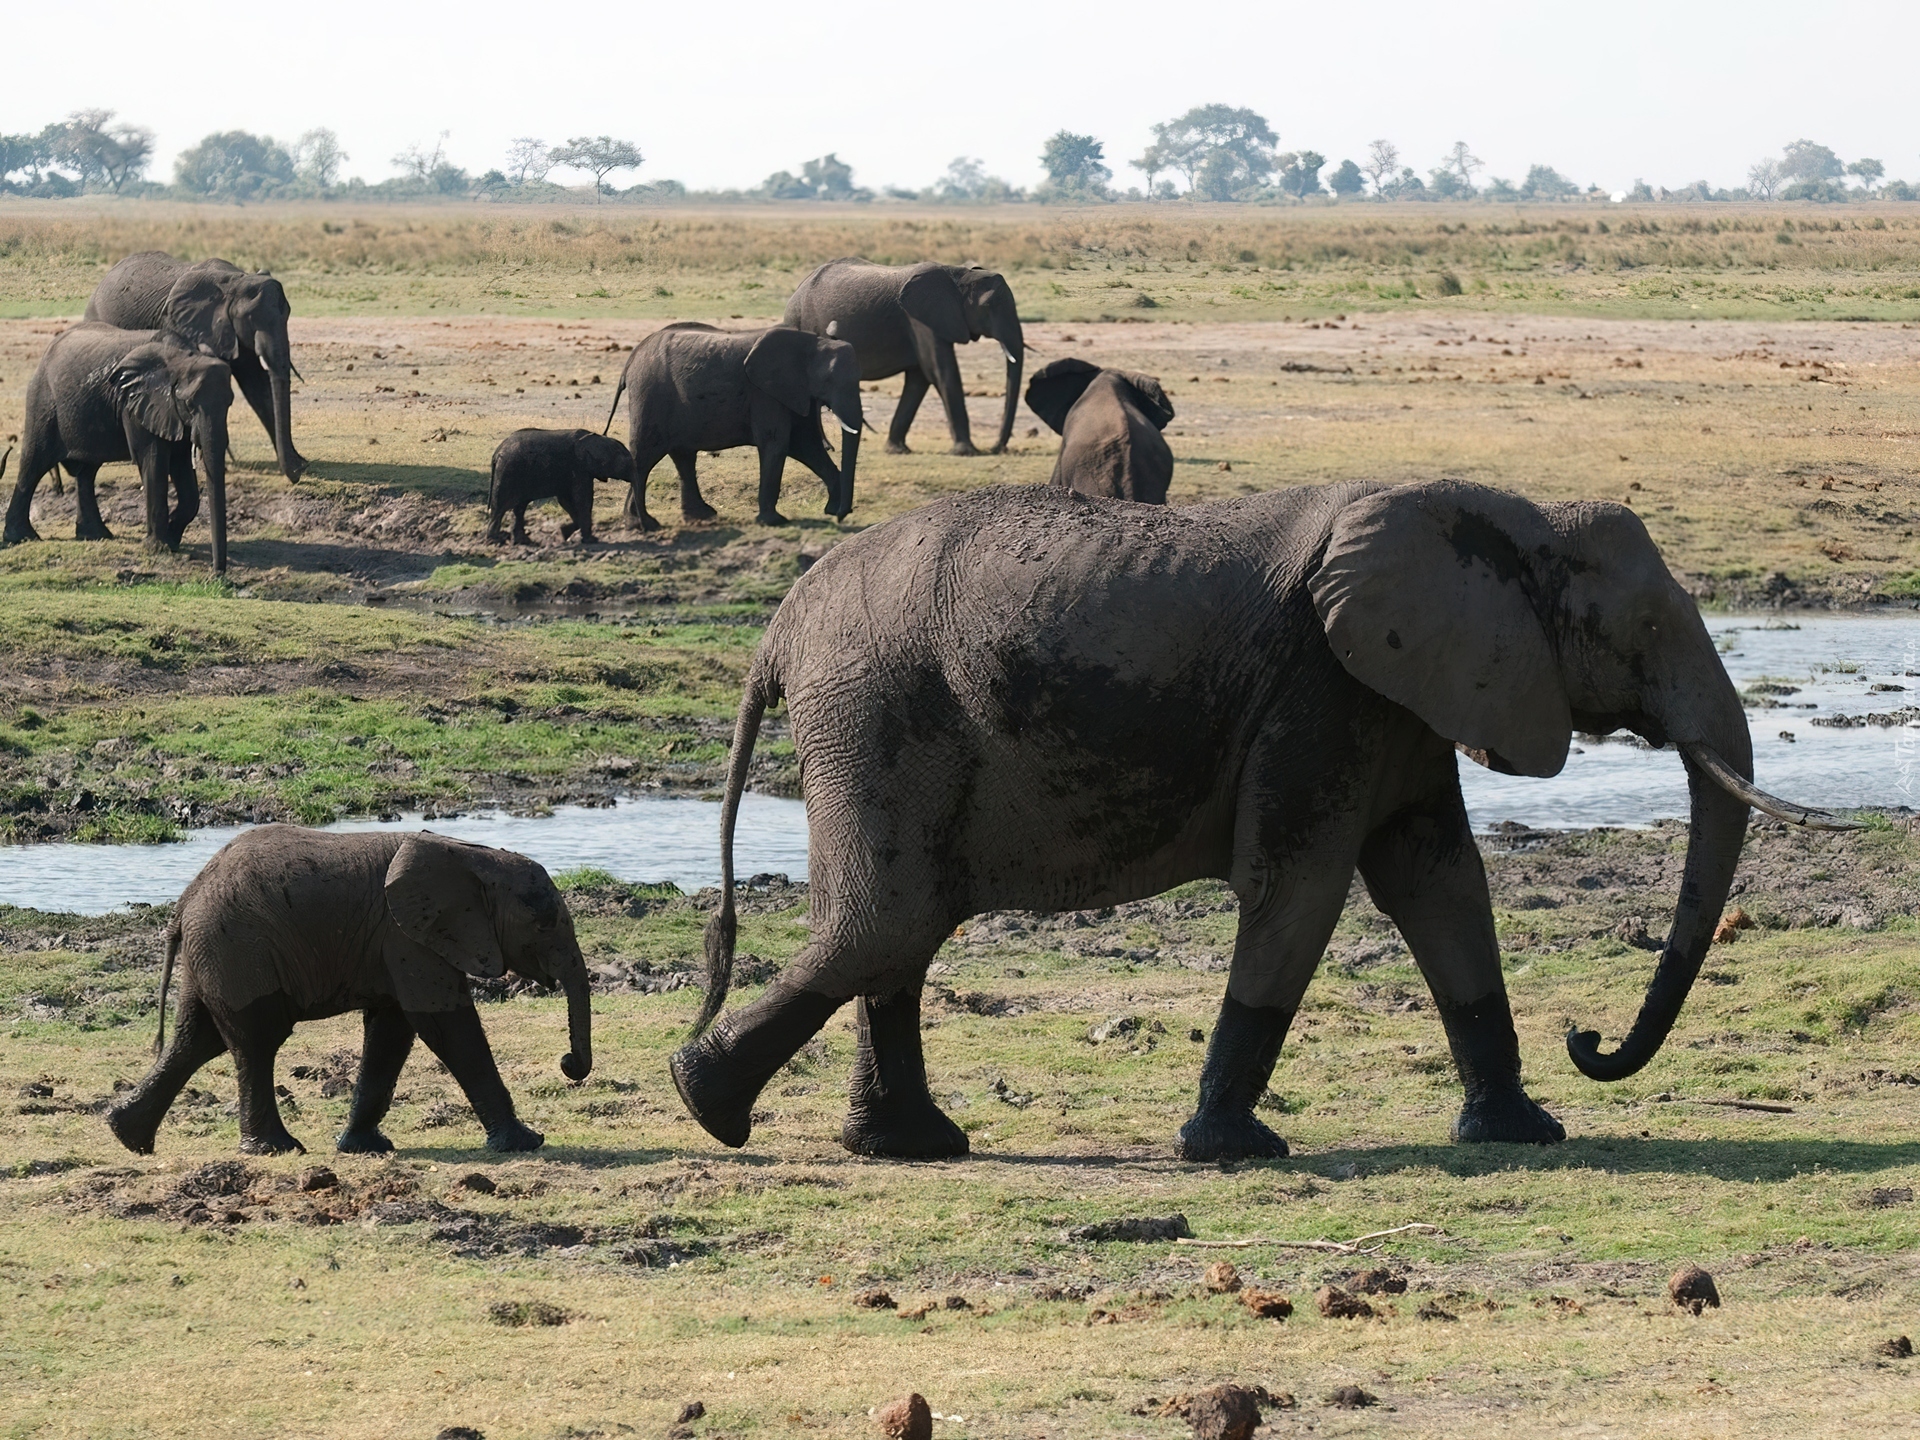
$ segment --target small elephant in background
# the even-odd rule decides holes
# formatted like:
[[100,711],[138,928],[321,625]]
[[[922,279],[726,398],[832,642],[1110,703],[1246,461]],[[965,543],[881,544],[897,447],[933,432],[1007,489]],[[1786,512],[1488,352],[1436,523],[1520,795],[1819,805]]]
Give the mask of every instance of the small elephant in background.
[[632,455],[622,442],[584,429],[558,430],[527,428],[515,431],[498,445],[491,462],[488,541],[498,544],[507,540],[500,527],[507,511],[513,511],[512,543],[522,545],[532,544],[525,530],[525,512],[531,501],[557,499],[570,518],[561,528],[562,537],[569,540],[577,530],[583,543],[594,543],[593,524],[594,485],[598,480],[632,480]]
[[[697,453],[753,444],[759,452],[758,524],[786,525],[777,508],[785,462],[789,455],[814,471],[828,489],[826,513],[838,519],[850,513],[862,418],[859,365],[852,344],[781,325],[755,331],[726,331],[695,321],[665,326],[640,342],[627,358],[608,419],[609,428],[623,392],[628,392],[632,483],[625,515],[643,531],[658,530],[659,524],[645,508],[648,476],[662,458],[671,457],[679,475],[682,517],[688,521],[710,520],[717,514],[700,493],[696,476]],[[837,466],[827,447],[819,413],[823,406],[834,412],[843,432],[843,460]]]
[[[140,470],[144,490],[147,546],[176,549],[201,504],[195,465],[205,472],[209,492],[214,570],[224,574],[227,561],[226,459],[233,384],[226,362],[186,347],[163,332],[126,330],[87,321],[56,336],[28,383],[19,469],[0,539],[6,545],[40,538],[30,519],[38,482],[61,464],[74,476],[78,496],[77,539],[112,539],[99,509],[95,483],[100,465],[131,460]],[[168,489],[170,482],[179,500],[169,514]]]
[[1161,433],[1174,416],[1175,411],[1156,377],[1101,367],[1071,356],[1049,364],[1034,375],[1025,395],[1029,407],[1064,439],[1049,484],[1089,497],[1121,499],[1164,505],[1173,473],[1173,455]]
[[457,1080],[485,1129],[490,1151],[531,1151],[545,1138],[519,1121],[474,1007],[469,980],[514,973],[566,990],[571,1049],[559,1062],[565,1076],[579,1082],[592,1069],[588,975],[566,904],[543,867],[524,856],[422,832],[333,834],[284,825],[265,825],[246,832],[218,852],[182,894],[168,930],[160,996],[162,1034],[168,985],[177,961],[182,974],[179,1012],[171,1042],[139,1085],[107,1113],[107,1124],[128,1150],[150,1154],[164,1113],[195,1071],[225,1051],[232,1053],[237,1081],[242,1152],[260,1154],[305,1150],[282,1124],[273,1081],[274,1058],[296,1023],[361,1009],[364,1047],[347,1126],[336,1142],[342,1152],[382,1153],[394,1148],[379,1128],[391,1105],[395,1084],[417,1034]]

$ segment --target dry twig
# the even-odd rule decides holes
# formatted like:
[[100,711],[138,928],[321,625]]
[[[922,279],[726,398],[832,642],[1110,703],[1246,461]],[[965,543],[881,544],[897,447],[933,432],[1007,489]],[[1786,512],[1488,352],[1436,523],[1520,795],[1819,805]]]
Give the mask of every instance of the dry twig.
[[1364,1234],[1348,1241],[1312,1240],[1286,1240],[1257,1237],[1240,1240],[1204,1240],[1185,1238],[1175,1240],[1175,1244],[1195,1248],[1230,1248],[1241,1249],[1259,1246],[1313,1250],[1344,1254],[1363,1253],[1361,1247],[1365,1242],[1415,1231],[1439,1232],[1439,1226],[1425,1222],[1414,1222],[1400,1227]]

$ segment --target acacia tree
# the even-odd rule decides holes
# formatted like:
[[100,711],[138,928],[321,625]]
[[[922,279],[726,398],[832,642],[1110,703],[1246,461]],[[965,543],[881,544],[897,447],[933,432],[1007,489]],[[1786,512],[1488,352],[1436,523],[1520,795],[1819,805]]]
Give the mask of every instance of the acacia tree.
[[555,163],[554,152],[543,139],[536,137],[520,137],[511,141],[506,162],[506,172],[516,186],[543,182]]
[[1278,137],[1264,118],[1252,110],[1216,103],[1197,107],[1174,119],[1154,126],[1155,145],[1167,168],[1186,177],[1189,192],[1211,199],[1230,199],[1242,190],[1266,184],[1275,169]]
[[1376,139],[1369,144],[1369,157],[1366,163],[1359,168],[1372,180],[1376,197],[1383,196],[1400,167],[1400,156],[1396,146],[1386,139]]
[[1845,166],[1830,148],[1803,138],[1784,147],[1781,167],[1783,178],[1796,181],[1813,182],[1840,178],[1845,172]]
[[853,167],[839,159],[835,151],[803,163],[801,179],[816,199],[848,199],[854,196],[856,188],[853,183]]
[[83,182],[96,188],[103,185],[117,195],[129,180],[139,178],[152,156],[154,134],[145,127],[113,122],[115,112],[101,108],[72,112],[62,129],[58,153],[80,175]]
[[597,137],[574,137],[551,152],[552,162],[559,166],[586,171],[594,175],[596,202],[602,194],[605,176],[615,170],[637,169],[645,160],[635,143],[602,135]]
[[1155,183],[1157,177],[1168,170],[1169,166],[1161,147],[1157,144],[1150,144],[1140,157],[1128,162],[1130,168],[1140,171],[1146,177],[1146,191],[1148,198],[1156,198]]
[[1473,176],[1478,169],[1483,168],[1484,162],[1472,152],[1465,141],[1456,141],[1443,162],[1443,168],[1456,176],[1464,190],[1469,194],[1474,192]]
[[332,188],[338,178],[341,166],[349,157],[340,144],[338,135],[329,128],[319,127],[304,132],[291,149],[297,172],[323,192]]
[[1747,177],[1749,191],[1763,200],[1771,200],[1787,177],[1780,162],[1770,158],[1765,158],[1750,166]]
[[1860,179],[1864,189],[1869,192],[1884,178],[1885,168],[1882,162],[1876,159],[1862,157],[1846,166],[1846,173]]
[[1112,171],[1104,163],[1104,146],[1096,137],[1061,129],[1046,141],[1040,158],[1054,192],[1064,196],[1105,198]]
[[1303,200],[1307,195],[1321,193],[1319,171],[1326,163],[1325,157],[1318,152],[1307,150],[1287,153],[1277,157],[1280,187],[1287,193]]
[[291,183],[295,177],[293,161],[285,149],[271,138],[240,131],[211,133],[175,159],[175,181],[182,190],[223,199],[242,200],[267,197]]

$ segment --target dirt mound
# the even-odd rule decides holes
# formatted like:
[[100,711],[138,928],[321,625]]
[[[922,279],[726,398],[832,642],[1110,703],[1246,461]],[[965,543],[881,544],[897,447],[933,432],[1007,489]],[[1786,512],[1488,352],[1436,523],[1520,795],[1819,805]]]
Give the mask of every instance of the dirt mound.
[[1321,1316],[1332,1319],[1373,1318],[1375,1311],[1371,1305],[1336,1285],[1325,1285],[1316,1292],[1315,1301]]
[[916,1392],[883,1407],[875,1415],[875,1422],[882,1434],[890,1440],[932,1440],[933,1428],[931,1409],[924,1397]]
[[1231,1294],[1241,1290],[1242,1282],[1235,1267],[1228,1261],[1219,1261],[1207,1266],[1202,1283],[1210,1294]]
[[1284,1320],[1291,1316],[1294,1308],[1289,1296],[1280,1292],[1248,1287],[1240,1292],[1240,1300],[1253,1314],[1262,1318]]
[[487,1308],[487,1317],[491,1323],[510,1328],[556,1326],[568,1323],[573,1317],[562,1308],[543,1301],[534,1300],[504,1301],[492,1302]]
[[1721,1302],[1713,1277],[1697,1266],[1687,1265],[1676,1271],[1669,1280],[1669,1294],[1675,1304],[1697,1316],[1707,1307],[1720,1308]]
[[1145,1242],[1166,1241],[1192,1237],[1192,1232],[1184,1213],[1165,1217],[1123,1217],[1081,1225],[1065,1231],[1067,1240],[1098,1242]]
[[1254,1392],[1238,1385],[1224,1384],[1193,1395],[1186,1417],[1193,1429],[1196,1440],[1249,1440],[1261,1421],[1259,1401]]
[[1364,1271],[1354,1271],[1345,1279],[1345,1288],[1356,1294],[1392,1295],[1403,1294],[1407,1291],[1408,1283],[1404,1275],[1394,1273],[1384,1268],[1376,1268]]
[[1369,1407],[1378,1403],[1377,1397],[1357,1386],[1348,1385],[1337,1388],[1327,1396],[1327,1403],[1335,1408],[1347,1410]]

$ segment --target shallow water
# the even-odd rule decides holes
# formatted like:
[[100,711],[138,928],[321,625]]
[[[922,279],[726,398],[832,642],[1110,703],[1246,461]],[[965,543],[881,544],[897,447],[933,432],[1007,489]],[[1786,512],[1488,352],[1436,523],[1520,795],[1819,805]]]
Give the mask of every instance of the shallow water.
[[[1813,617],[1789,621],[1719,616],[1707,622],[1731,677],[1742,691],[1765,682],[1796,691],[1769,696],[1778,708],[1750,709],[1758,785],[1789,800],[1832,808],[1920,805],[1920,726],[1837,728],[1813,725],[1813,718],[1895,712],[1920,703],[1920,615]],[[494,812],[446,820],[348,821],[325,828],[336,831],[430,828],[442,834],[524,852],[554,871],[597,866],[626,881],[670,881],[689,891],[719,882],[719,804],[686,797],[624,799],[612,808],[559,807],[550,817],[518,818]],[[1688,814],[1687,788],[1679,755],[1618,740],[1576,743],[1562,775],[1546,780],[1496,775],[1461,757],[1462,786],[1476,831],[1510,820],[1544,828],[1637,825]],[[0,902],[91,915],[136,902],[173,901],[210,856],[245,827],[214,827],[190,832],[182,843],[158,846],[57,844],[0,848]],[[805,811],[801,802],[751,794],[744,797],[736,844],[736,876],[772,872],[803,880],[807,872]]]

